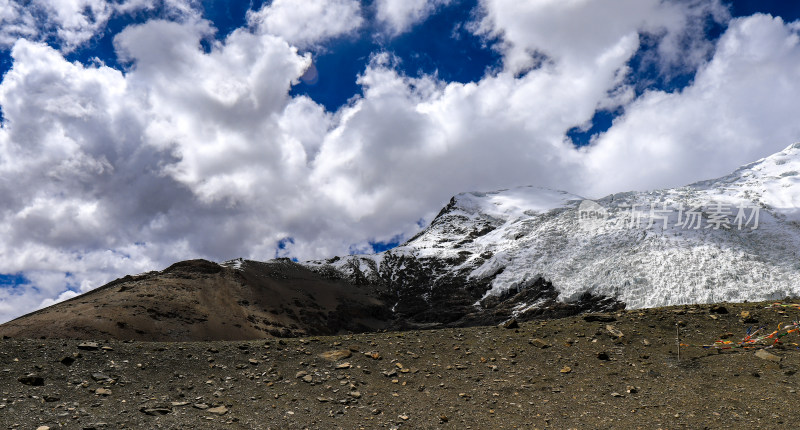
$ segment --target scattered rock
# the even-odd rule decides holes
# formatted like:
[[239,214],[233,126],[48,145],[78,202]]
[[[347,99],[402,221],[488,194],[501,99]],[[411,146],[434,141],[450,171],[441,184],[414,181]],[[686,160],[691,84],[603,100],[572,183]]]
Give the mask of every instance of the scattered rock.
[[597,357],[599,360],[608,361],[610,360],[610,357],[607,352],[603,351],[597,353]]
[[348,369],[352,367],[351,363],[347,362],[346,362],[335,365],[335,368],[340,370],[343,369]]
[[572,369],[568,366],[564,366],[560,371],[560,373],[565,374],[570,373]]
[[144,406],[140,408],[140,412],[144,413],[144,414],[153,416],[164,415],[168,414],[172,412],[171,408],[165,406],[161,406],[149,407]]
[[634,394],[638,392],[638,388],[634,386],[630,385],[629,384],[626,388],[626,392],[630,394]]
[[332,361],[336,361],[347,358],[351,357],[352,353],[349,349],[341,349],[339,350],[332,350],[321,353],[319,356],[324,359]]
[[551,345],[542,339],[536,338],[529,340],[529,344],[541,349],[549,348]]
[[247,361],[252,365],[258,365],[259,363],[259,361],[255,359],[251,358]]
[[306,375],[302,377],[301,380],[307,383],[311,383],[313,380],[313,379],[312,375]]
[[50,430],[50,427],[48,426],[40,426],[35,429],[37,430]]
[[373,359],[374,360],[378,360],[382,358],[380,354],[378,352],[374,351],[370,352],[367,352],[363,354]]
[[514,329],[519,328],[519,324],[517,320],[513,318],[506,321],[504,323],[500,324],[500,327],[507,329]]
[[782,357],[776,355],[768,352],[766,350],[760,349],[755,352],[755,356],[761,359],[774,362],[780,362],[782,358]]
[[643,339],[642,342],[643,345],[646,346],[650,346],[651,344],[651,342],[647,339]]
[[176,407],[186,406],[190,404],[189,402],[183,401],[173,401],[175,402],[171,402],[171,406]]
[[72,365],[75,361],[76,360],[74,357],[70,356],[66,356],[59,360],[60,362],[61,363],[67,366],[68,366]]
[[750,312],[751,311],[742,311],[740,314],[740,318],[743,323],[748,324],[756,323],[759,321],[758,320],[755,314]]
[[112,379],[111,377],[100,372],[96,372],[91,374],[92,379],[96,381],[104,381]]
[[360,397],[362,396],[361,393],[359,391],[352,391],[348,393],[348,395],[356,399],[362,398]]
[[204,403],[194,403],[192,406],[197,409],[204,410],[209,409],[209,405]]
[[617,320],[613,315],[609,314],[601,313],[593,313],[591,314],[587,314],[583,316],[584,321],[589,322],[613,322]]
[[95,342],[82,342],[84,343],[80,343],[77,347],[78,349],[91,351],[100,349],[99,348],[99,344]]
[[207,412],[218,415],[220,415],[220,416],[225,414],[229,411],[227,407],[223,405],[216,407],[207,409]]
[[104,388],[98,388],[94,391],[96,395],[107,396],[111,394],[112,393],[111,390]]
[[613,397],[623,397],[625,396],[617,392],[612,392],[611,395]]
[[712,305],[710,309],[710,312],[714,314],[728,314],[728,310],[725,306],[719,305]]
[[23,384],[31,386],[44,386],[44,378],[40,376],[33,374],[28,374],[28,375],[18,378],[18,381]]
[[299,371],[298,371],[295,376],[298,379],[300,379],[309,374],[308,373],[307,371],[301,371],[303,370]]
[[606,329],[610,335],[611,335],[616,338],[620,338],[624,336],[623,332],[622,332],[616,328],[612,325],[606,325]]

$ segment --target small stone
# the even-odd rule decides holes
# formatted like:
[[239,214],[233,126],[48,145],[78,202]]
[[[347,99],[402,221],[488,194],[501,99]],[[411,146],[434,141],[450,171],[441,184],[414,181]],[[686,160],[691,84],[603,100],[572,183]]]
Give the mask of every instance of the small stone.
[[612,392],[611,395],[613,397],[624,397],[623,395],[617,392]]
[[100,348],[102,349],[100,350],[107,351],[113,351],[113,348],[108,346],[104,346]]
[[259,361],[255,359],[251,358],[247,361],[252,365],[258,365],[259,363]]
[[361,393],[359,391],[352,391],[348,393],[348,395],[356,399],[362,398],[360,397],[362,396]]
[[374,351],[370,352],[363,353],[366,355],[366,356],[371,358],[374,360],[378,360],[382,358],[378,352]]
[[610,357],[607,352],[602,351],[597,353],[597,357],[599,360],[608,361],[610,360]]
[[99,348],[99,344],[95,342],[83,342],[78,345],[77,348],[83,350],[98,350]]
[[755,352],[755,356],[759,358],[764,360],[776,362],[780,362],[782,358],[782,357],[776,355],[768,352],[766,350],[760,349]]
[[160,415],[164,415],[168,414],[172,412],[171,408],[158,406],[156,407],[141,407],[139,411],[147,415],[155,416]]
[[226,414],[229,410],[224,405],[216,407],[207,409],[207,412],[218,415],[222,415]]
[[714,314],[728,314],[728,310],[725,306],[717,305],[712,305],[710,308],[710,312]]
[[46,402],[56,402],[60,400],[60,397],[57,395],[50,395],[48,394],[43,396],[43,400]]
[[35,429],[37,430],[50,430],[50,427],[48,426],[40,426]]
[[646,346],[650,346],[651,344],[649,340],[647,339],[643,339],[642,342],[643,345]]
[[617,320],[613,315],[601,313],[594,313],[592,314],[588,314],[583,317],[584,321],[589,322],[613,322]]
[[96,372],[91,374],[92,379],[96,381],[103,381],[111,379],[112,378],[107,375],[99,372]]
[[504,323],[500,324],[500,327],[507,329],[514,329],[519,328],[519,324],[516,319],[513,318],[506,321]]
[[300,379],[307,383],[311,383],[313,380],[313,379],[312,375],[305,375]]
[[18,378],[18,381],[23,384],[31,386],[44,386],[44,378],[40,376],[33,374],[28,374],[28,375]]
[[543,349],[549,348],[551,345],[542,339],[536,338],[529,340],[529,344],[530,344],[538,348]]
[[341,349],[339,350],[332,350],[321,353],[319,356],[324,359],[332,361],[336,361],[347,358],[351,357],[352,353],[349,349]]
[[634,386],[630,385],[629,384],[626,388],[626,392],[630,394],[634,394],[638,392],[638,388]]
[[446,415],[442,414],[439,417],[440,421],[444,423],[448,422],[449,420],[449,419]]
[[295,376],[298,379],[302,378],[307,375],[308,375],[308,372],[304,371],[300,370],[302,371],[298,371]]
[[409,419],[409,416],[405,414],[402,414],[398,416],[399,419],[400,417],[400,419],[405,421]]
[[98,388],[94,391],[96,395],[107,396],[111,394],[112,393],[111,390],[104,388]]
[[75,358],[71,356],[64,356],[59,362],[67,366],[68,366],[72,365],[75,361]]
[[171,402],[171,406],[176,407],[180,407],[189,405],[191,403],[184,401],[173,401],[175,402]]
[[564,366],[560,371],[560,373],[565,374],[570,373],[572,369],[568,366]]
[[743,311],[740,313],[740,317],[743,323],[751,324],[756,322],[757,324],[758,320],[755,314],[754,314],[749,311]]
[[606,329],[612,336],[616,338],[620,338],[624,336],[623,332],[622,332],[616,328],[612,325],[606,325]]
[[204,410],[209,409],[209,405],[204,403],[196,403],[192,405],[192,406],[197,409]]
[[347,362],[343,363],[341,363],[335,366],[335,368],[340,370],[344,369],[348,369],[352,367],[351,363]]

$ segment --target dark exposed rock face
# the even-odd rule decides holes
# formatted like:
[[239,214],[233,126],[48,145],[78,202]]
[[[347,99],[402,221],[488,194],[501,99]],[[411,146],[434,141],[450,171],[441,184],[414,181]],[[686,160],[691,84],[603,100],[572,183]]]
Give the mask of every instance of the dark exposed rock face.
[[361,286],[370,285],[382,300],[392,307],[390,329],[401,329],[493,325],[513,317],[519,320],[561,318],[581,313],[624,309],[625,304],[611,298],[584,293],[577,301],[565,302],[559,301],[559,293],[549,281],[540,276],[517,289],[506,291],[503,295],[483,297],[491,287],[492,278],[477,279],[469,277],[470,268],[453,272],[452,267],[462,262],[455,260],[451,261],[434,258],[417,258],[412,256],[388,252],[383,255],[380,268],[376,268],[374,261],[354,256],[345,264],[346,274],[327,265],[313,269],[321,273],[335,274],[353,284]]

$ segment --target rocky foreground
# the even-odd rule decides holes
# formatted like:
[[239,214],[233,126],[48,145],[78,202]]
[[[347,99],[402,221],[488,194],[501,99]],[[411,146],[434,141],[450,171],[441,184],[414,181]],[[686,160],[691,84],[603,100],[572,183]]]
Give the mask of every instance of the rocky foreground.
[[[135,428],[262,429],[317,428],[555,428],[791,428],[798,422],[800,335],[791,332],[769,350],[702,348],[720,339],[741,340],[748,326],[774,328],[800,319],[800,310],[792,307],[769,307],[771,303],[685,306],[587,315],[498,326],[228,342],[177,342],[101,341],[11,338],[0,340],[0,428],[101,429]],[[676,324],[685,345],[677,355]]]

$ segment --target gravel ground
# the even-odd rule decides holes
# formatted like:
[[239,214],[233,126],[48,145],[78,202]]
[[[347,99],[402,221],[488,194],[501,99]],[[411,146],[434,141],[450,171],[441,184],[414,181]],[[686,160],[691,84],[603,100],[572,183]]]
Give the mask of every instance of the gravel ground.
[[[456,428],[460,429],[551,428],[695,429],[710,428],[794,428],[800,416],[798,408],[799,333],[788,334],[781,345],[756,355],[756,350],[701,348],[721,338],[739,341],[749,326],[774,328],[800,319],[800,310],[791,307],[767,308],[768,303],[689,306],[618,312],[587,320],[586,316],[520,323],[518,327],[485,327],[232,342],[157,342],[8,339],[0,340],[0,428],[29,429],[45,426],[54,429],[185,428],[208,429]],[[679,325],[683,347],[678,361],[675,324]]]

